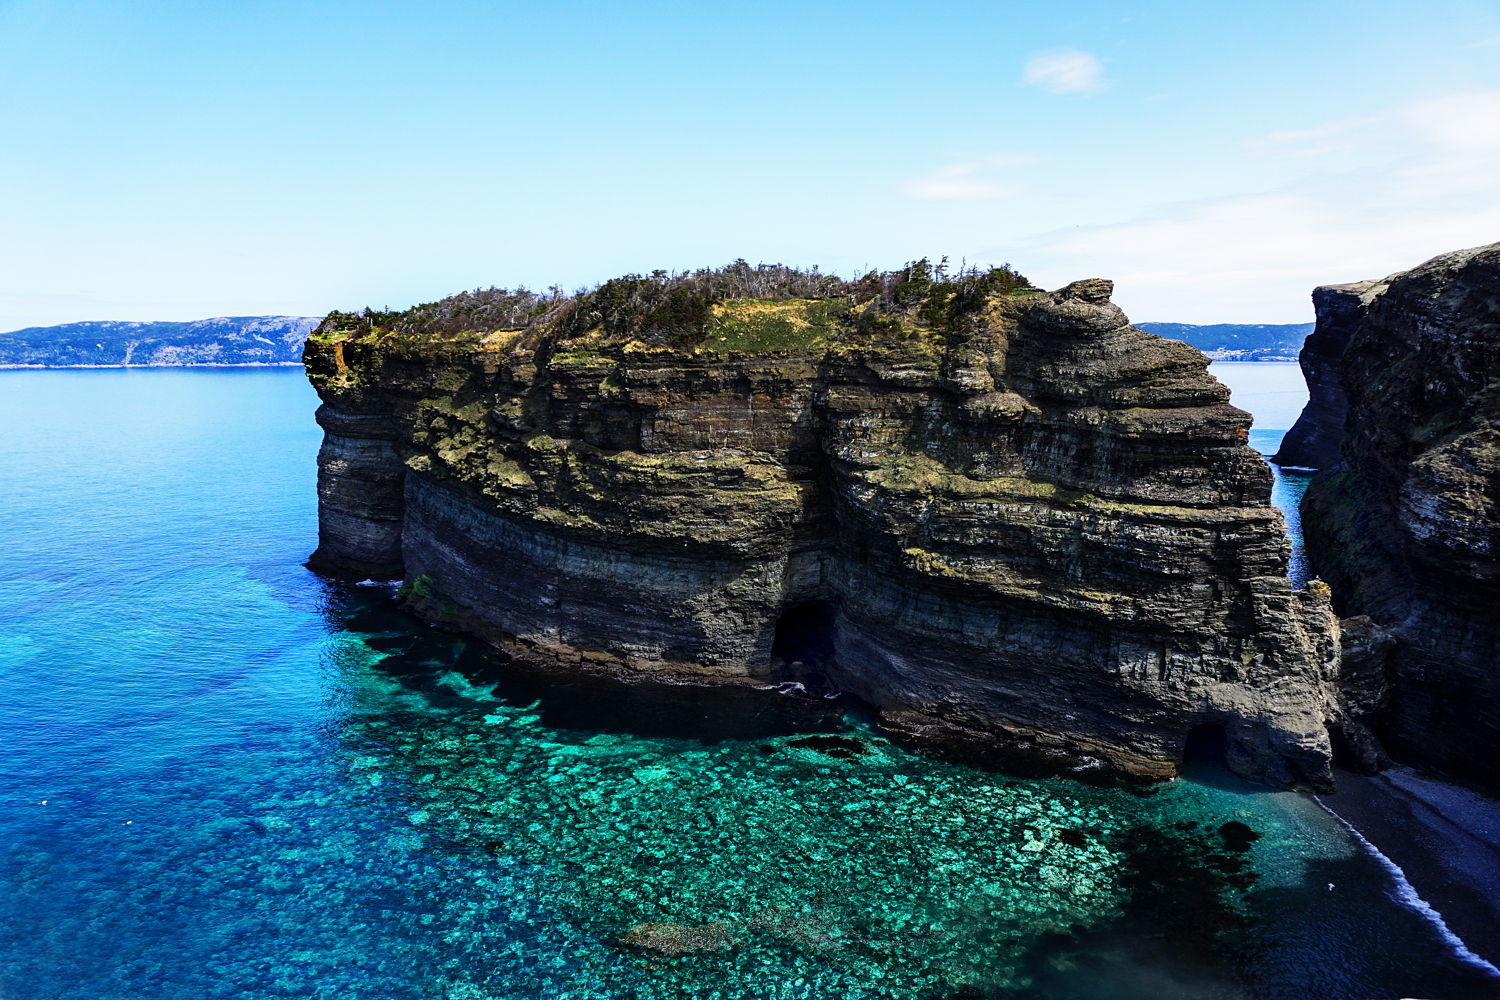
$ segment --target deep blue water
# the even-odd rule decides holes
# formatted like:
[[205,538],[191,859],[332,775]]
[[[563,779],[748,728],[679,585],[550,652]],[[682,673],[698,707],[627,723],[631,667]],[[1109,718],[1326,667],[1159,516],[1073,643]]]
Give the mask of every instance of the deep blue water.
[[[1425,920],[1396,901],[1388,874],[1306,797],[1253,789],[1212,770],[1143,794],[1056,780],[1018,780],[909,755],[856,724],[830,746],[777,733],[738,741],[636,733],[631,725],[562,727],[481,650],[401,616],[384,588],[331,586],[300,566],[315,541],[313,396],[298,371],[0,372],[0,760],[0,997],[11,1000],[321,997],[354,1000],[617,997],[842,998],[984,996],[1070,998],[1490,997],[1494,980],[1456,959]],[[1251,843],[1220,828],[1231,820],[1260,835]]]

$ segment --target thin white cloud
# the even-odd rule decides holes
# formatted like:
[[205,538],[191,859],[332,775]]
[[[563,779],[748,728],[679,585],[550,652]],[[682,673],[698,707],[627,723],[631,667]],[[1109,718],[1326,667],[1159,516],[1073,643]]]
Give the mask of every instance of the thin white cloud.
[[1260,155],[1283,156],[1321,156],[1336,153],[1421,152],[1424,147],[1440,147],[1455,152],[1500,148],[1500,90],[1485,90],[1452,94],[1409,103],[1377,114],[1321,124],[1316,127],[1275,131],[1245,142],[1246,150]]
[[1307,296],[1316,285],[1378,277],[1411,267],[1441,252],[1500,241],[1500,90],[1456,94],[1391,108],[1365,118],[1276,133],[1246,145],[1266,153],[1292,152],[1308,157],[1300,170],[1270,191],[1169,204],[1123,223],[1065,230],[1040,236],[1022,257],[1035,278],[1056,285],[1084,276],[1110,277],[1117,281],[1117,300],[1135,319],[1193,322],[1288,322],[1312,318]]
[[1407,125],[1420,136],[1435,144],[1454,150],[1500,150],[1500,89],[1457,94],[1413,103],[1400,110],[1400,115]]
[[1309,128],[1278,130],[1244,142],[1247,151],[1261,156],[1284,156],[1313,157],[1356,150],[1366,142],[1362,131],[1379,122],[1378,118],[1364,117],[1327,123]]
[[1035,255],[1053,284],[1085,276],[1109,277],[1117,281],[1117,299],[1136,320],[1199,322],[1290,322],[1311,319],[1309,294],[1316,285],[1379,277],[1417,264],[1438,253],[1493,241],[1500,232],[1500,200],[1474,210],[1416,202],[1380,208],[1363,199],[1357,204],[1342,204],[1316,195],[1291,193],[1228,198],[1171,206],[1154,216],[1122,224],[1054,234]]
[[1003,172],[1035,163],[1035,158],[1025,154],[1003,153],[972,160],[947,164],[903,183],[902,188],[908,196],[924,200],[973,201],[991,200],[1013,196],[1022,190],[1021,186]]
[[1093,92],[1103,88],[1103,65],[1097,57],[1090,53],[1078,50],[1058,50],[1035,54],[1026,62],[1022,77],[1026,84],[1038,87],[1054,94],[1069,94]]

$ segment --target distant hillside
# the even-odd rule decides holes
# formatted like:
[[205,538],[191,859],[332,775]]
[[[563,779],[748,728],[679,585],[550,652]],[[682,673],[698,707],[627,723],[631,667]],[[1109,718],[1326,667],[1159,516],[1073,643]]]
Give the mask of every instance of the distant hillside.
[[1204,352],[1217,361],[1296,361],[1303,342],[1313,328],[1314,323],[1269,325],[1243,324],[1221,324],[1201,325],[1157,322],[1137,323],[1140,328],[1163,337],[1183,341]]
[[267,317],[221,317],[185,322],[89,321],[46,327],[33,327],[0,334],[0,367],[176,366],[201,365],[287,364],[300,362],[303,342],[320,317],[271,316]]

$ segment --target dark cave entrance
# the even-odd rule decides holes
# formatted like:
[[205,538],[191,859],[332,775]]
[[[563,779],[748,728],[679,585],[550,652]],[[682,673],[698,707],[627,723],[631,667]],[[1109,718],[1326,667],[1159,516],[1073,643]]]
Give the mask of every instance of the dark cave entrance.
[[823,675],[834,661],[836,654],[836,609],[833,603],[826,601],[810,601],[790,605],[784,609],[776,624],[771,653],[773,661],[799,677]]
[[1200,723],[1189,732],[1184,745],[1182,761],[1184,767],[1195,766],[1227,767],[1229,743],[1226,723],[1220,721]]

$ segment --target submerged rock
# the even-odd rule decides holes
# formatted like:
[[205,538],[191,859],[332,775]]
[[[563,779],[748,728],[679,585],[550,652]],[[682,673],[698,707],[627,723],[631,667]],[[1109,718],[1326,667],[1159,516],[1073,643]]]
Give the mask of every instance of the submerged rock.
[[733,947],[738,941],[726,925],[718,922],[701,925],[692,925],[669,922],[647,922],[633,926],[621,939],[621,943],[671,956],[701,952],[721,951]]
[[1226,846],[1231,850],[1238,852],[1247,851],[1255,840],[1259,839],[1260,834],[1253,830],[1247,825],[1239,821],[1229,821],[1219,826],[1219,832]]
[[[1500,418],[1500,243],[1446,254],[1384,280],[1319,290],[1319,327],[1303,359],[1313,397],[1299,426],[1308,438],[1277,457],[1311,463],[1325,468],[1305,494],[1303,524],[1312,565],[1332,586],[1341,612],[1368,617],[1349,623],[1345,633],[1346,716],[1375,727],[1394,755],[1500,788],[1491,762],[1500,748]],[[1369,740],[1351,729],[1351,747]]]
[[483,635],[535,669],[607,677],[622,684],[728,688],[826,711],[832,694],[852,695],[873,707],[892,734],[968,754],[1022,756],[1053,766],[1160,778],[1175,774],[1194,730],[1218,730],[1234,771],[1275,785],[1324,787],[1330,782],[1327,681],[1336,668],[1339,639],[1325,588],[1294,591],[1286,576],[1289,548],[1265,463],[1246,445],[1250,415],[1232,406],[1198,350],[1132,328],[1103,280],[1079,281],[1057,292],[943,285],[909,276],[883,297],[863,298],[854,285],[829,298],[727,300],[669,330],[615,327],[599,291],[521,329],[448,332],[422,327],[421,316],[331,316],[307,342],[306,368],[321,397],[320,540],[313,567],[358,578],[404,572],[406,603],[432,620]]

